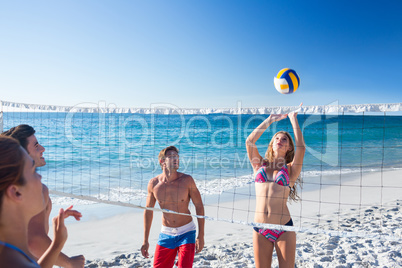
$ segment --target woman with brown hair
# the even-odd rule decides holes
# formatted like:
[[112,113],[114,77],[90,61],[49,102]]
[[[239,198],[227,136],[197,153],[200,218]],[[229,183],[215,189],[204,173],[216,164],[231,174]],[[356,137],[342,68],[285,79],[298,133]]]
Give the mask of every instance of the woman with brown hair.
[[[287,204],[288,199],[296,200],[297,196],[296,187],[299,181],[298,179],[301,172],[305,150],[304,139],[297,120],[297,112],[280,115],[272,114],[257,127],[248,137],[246,141],[246,145],[248,156],[254,172],[256,196],[256,208],[254,222],[259,223],[293,226],[293,222]],[[270,267],[272,262],[273,248],[276,250],[280,267],[294,267],[295,263],[296,239],[296,233],[272,229],[258,228],[254,228],[253,237],[253,242],[255,261],[256,267]],[[290,120],[294,132],[295,140],[295,146],[289,133],[282,131],[276,133],[270,142],[264,159],[259,153],[255,143],[272,123],[285,119],[287,116]]]
[[44,209],[45,204],[42,189],[41,176],[36,171],[35,164],[33,160],[21,146],[17,140],[7,137],[0,137],[0,265],[2,268],[13,267],[52,267],[67,238],[67,231],[64,225],[65,212],[61,209],[58,216],[53,219],[53,225],[55,237],[51,245],[37,263],[33,258],[28,249],[28,224],[31,218]]

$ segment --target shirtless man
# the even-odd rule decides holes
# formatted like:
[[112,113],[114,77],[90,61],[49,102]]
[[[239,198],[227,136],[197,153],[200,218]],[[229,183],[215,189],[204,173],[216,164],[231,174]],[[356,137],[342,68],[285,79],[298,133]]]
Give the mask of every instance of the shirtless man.
[[[38,259],[42,256],[44,252],[48,249],[52,241],[48,235],[49,227],[49,218],[52,207],[52,204],[49,195],[48,189],[43,183],[43,195],[46,200],[47,204],[44,211],[35,216],[30,220],[28,228],[28,244],[30,252]],[[40,167],[46,165],[46,162],[43,156],[45,149],[42,145],[39,144],[34,134],[35,130],[31,126],[22,124],[0,134],[3,135],[13,137],[19,141],[21,146],[25,149],[35,162],[35,167]],[[62,253],[60,253],[55,265],[67,268],[83,268],[85,263],[85,259],[82,255],[71,257],[69,257]],[[79,221],[82,215],[77,211],[71,210],[72,206],[65,211],[65,217],[72,216]]]
[[[148,185],[148,193],[146,203],[146,207],[154,207],[157,200],[160,208],[186,214],[190,214],[188,206],[191,199],[195,207],[197,215],[204,216],[204,208],[200,194],[192,177],[191,176],[177,171],[179,167],[179,152],[177,148],[172,145],[160,151],[158,159],[163,171],[163,173],[151,179]],[[192,267],[195,252],[200,253],[204,246],[204,230],[205,218],[197,218],[198,224],[198,236],[196,239],[196,227],[191,216],[187,216],[164,212],[162,219],[162,228],[159,237],[154,257],[154,267],[168,268],[173,267],[176,255],[178,254],[177,266],[183,268]],[[144,242],[141,248],[142,255],[147,259],[149,256],[149,244],[148,240],[153,218],[153,210],[144,210]]]

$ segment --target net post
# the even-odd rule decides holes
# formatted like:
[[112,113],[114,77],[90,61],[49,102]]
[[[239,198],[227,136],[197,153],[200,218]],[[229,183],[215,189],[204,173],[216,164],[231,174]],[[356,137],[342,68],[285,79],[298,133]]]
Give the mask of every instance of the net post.
[[4,132],[3,131],[3,103],[0,99],[0,133]]

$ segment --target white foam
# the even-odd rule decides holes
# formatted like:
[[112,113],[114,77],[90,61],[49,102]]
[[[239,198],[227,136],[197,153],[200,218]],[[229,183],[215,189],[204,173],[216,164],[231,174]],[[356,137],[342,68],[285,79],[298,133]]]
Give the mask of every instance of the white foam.
[[18,103],[6,101],[0,101],[0,105],[3,109],[7,107],[7,111],[22,111],[26,112],[33,111],[63,112],[108,113],[126,113],[149,114],[181,114],[179,115],[193,114],[269,114],[273,113],[278,114],[285,114],[296,110],[300,113],[311,114],[345,113],[379,112],[383,112],[390,111],[395,112],[402,111],[402,103],[372,104],[335,105],[305,106],[299,108],[298,106],[280,106],[244,108],[190,108],[168,107],[164,106],[149,108],[137,108],[133,107],[129,108],[109,107],[101,107],[100,103],[85,103],[74,106],[39,105],[35,104]]

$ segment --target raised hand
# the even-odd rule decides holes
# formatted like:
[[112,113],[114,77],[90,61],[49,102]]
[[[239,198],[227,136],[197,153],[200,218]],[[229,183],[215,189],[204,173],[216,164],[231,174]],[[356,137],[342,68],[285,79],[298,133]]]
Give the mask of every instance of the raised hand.
[[67,208],[64,212],[64,218],[68,218],[66,217],[73,216],[78,222],[81,219],[82,215],[79,211],[73,210],[72,211],[73,205],[71,205],[71,206]]
[[66,212],[62,209],[60,209],[59,212],[58,216],[54,217],[53,220],[54,244],[55,243],[59,248],[59,246],[62,248],[67,239],[68,236],[67,229],[64,223],[64,219],[66,218],[65,213]]
[[271,123],[285,119],[288,115],[286,114],[271,114],[268,119]]
[[297,119],[297,115],[298,113],[301,109],[303,103],[301,103],[297,109],[289,113],[288,112],[288,116],[290,120],[291,121],[292,121],[296,119]]

